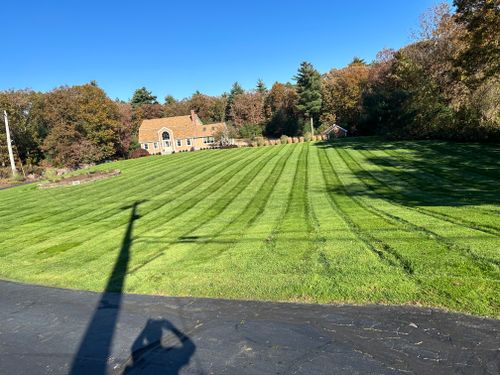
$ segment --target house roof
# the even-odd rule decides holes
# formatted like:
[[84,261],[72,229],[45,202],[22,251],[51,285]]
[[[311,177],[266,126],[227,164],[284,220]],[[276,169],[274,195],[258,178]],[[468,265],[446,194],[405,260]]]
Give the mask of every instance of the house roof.
[[172,138],[177,139],[194,138],[198,137],[211,136],[220,128],[224,128],[227,124],[223,123],[203,124],[196,114],[180,116],[143,120],[139,129],[139,142],[155,142],[161,139],[160,133],[163,129],[171,131]]
[[349,132],[346,129],[335,124],[333,124],[333,125],[326,129],[323,133],[323,134],[327,135],[336,128],[340,129],[346,133]]

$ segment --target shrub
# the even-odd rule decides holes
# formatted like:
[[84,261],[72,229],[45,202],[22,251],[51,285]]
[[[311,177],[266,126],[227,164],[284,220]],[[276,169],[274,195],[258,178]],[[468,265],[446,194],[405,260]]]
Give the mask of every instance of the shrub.
[[244,124],[239,130],[240,136],[243,138],[254,140],[257,137],[262,136],[262,128],[258,125],[248,124]]
[[283,134],[280,138],[280,140],[281,144],[285,144],[289,143],[289,139],[288,136],[284,135]]
[[309,132],[307,132],[305,133],[303,138],[305,142],[310,142],[312,139],[312,134]]
[[46,168],[43,174],[43,177],[46,179],[51,181],[56,179],[57,177],[57,172],[55,168]]
[[137,149],[131,152],[130,158],[134,159],[137,158],[148,156],[150,155],[148,151],[144,149],[140,148]]
[[0,179],[7,179],[11,177],[12,172],[10,168],[4,167],[6,168],[0,168]]
[[261,146],[265,146],[266,144],[265,139],[262,137],[256,137],[256,145],[260,147]]

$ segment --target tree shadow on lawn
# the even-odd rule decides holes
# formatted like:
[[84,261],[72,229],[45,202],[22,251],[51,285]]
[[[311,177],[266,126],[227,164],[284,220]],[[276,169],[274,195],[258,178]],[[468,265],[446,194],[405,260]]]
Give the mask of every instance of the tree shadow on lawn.
[[[130,258],[131,246],[133,241],[132,236],[134,221],[140,217],[137,213],[137,206],[145,201],[138,201],[121,209],[131,209],[131,214],[114,267],[84,335],[75,356],[69,373],[73,375],[103,375],[108,373],[108,362],[111,352],[115,330],[121,308],[124,284]],[[131,356],[128,361],[125,374],[146,373],[177,374],[180,369],[188,363],[195,350],[195,346],[193,342],[170,322],[164,319],[156,320],[149,319],[141,333],[134,342],[131,349]],[[164,335],[170,331],[181,343],[181,347],[164,345]]]
[[[493,145],[467,144],[455,144],[444,142],[384,142],[377,140],[360,139],[315,143],[317,147],[324,149],[334,148],[340,151],[359,150],[366,151],[409,150],[408,158],[401,154],[401,158],[394,154],[377,155],[372,153],[365,153],[361,158],[354,160],[347,154],[342,153],[342,156],[352,169],[352,173],[360,182],[337,186],[328,187],[328,191],[351,196],[365,196],[385,199],[409,206],[439,206],[500,205],[500,170],[497,160],[500,160],[500,150]],[[381,166],[385,170],[367,170],[370,164]]]

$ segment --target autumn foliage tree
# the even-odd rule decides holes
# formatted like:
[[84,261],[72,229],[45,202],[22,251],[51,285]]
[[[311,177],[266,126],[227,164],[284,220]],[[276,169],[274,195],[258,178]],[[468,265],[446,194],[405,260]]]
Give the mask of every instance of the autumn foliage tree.
[[[237,136],[251,138],[262,134],[269,137],[296,136],[310,130],[303,122],[312,118],[317,125],[329,126],[334,122],[350,130],[349,134],[360,135],[376,134],[397,139],[434,138],[459,140],[500,141],[500,8],[497,0],[454,0],[455,11],[446,4],[439,4],[422,15],[420,27],[410,44],[397,50],[382,50],[370,64],[356,58],[347,67],[331,70],[322,76],[309,62],[302,63],[295,78],[296,84],[276,82],[269,90],[262,80],[258,80],[255,91],[246,91],[236,81],[228,93],[212,96],[199,92],[180,100],[168,95],[163,104],[158,103],[157,97],[145,87],[137,88],[129,102],[112,101],[95,82],[79,86],[64,86],[46,93],[23,90],[0,91],[0,110],[6,110],[9,116],[16,157],[24,163],[37,163],[45,158],[54,165],[74,166],[101,161],[110,158],[127,158],[137,146],[137,133],[142,120],[161,117],[187,115],[194,110],[205,123],[225,121],[237,129]],[[6,162],[6,145],[4,129],[0,126],[0,165]]]
[[[486,39],[481,43],[473,43],[468,35],[467,24],[462,23],[462,13],[453,13],[445,3],[433,8],[423,16],[421,29],[415,42],[396,51],[390,59],[384,63],[385,73],[370,81],[364,96],[363,109],[366,121],[365,126],[372,129],[376,129],[377,133],[399,138],[439,138],[463,140],[475,140],[498,139],[500,135],[500,105],[497,98],[500,92],[500,83],[498,75],[489,75],[489,61],[495,50]],[[467,8],[474,14],[467,17],[473,19],[484,12],[500,12],[498,7],[494,11],[487,6],[488,1],[469,1],[477,5]],[[472,48],[475,54],[485,56],[486,60],[472,67],[466,60]],[[499,32],[490,28],[492,34]],[[489,19],[494,18],[490,13]]]
[[331,125],[335,123],[347,129],[352,133],[356,133],[360,120],[362,108],[362,95],[365,89],[367,83],[370,67],[364,61],[354,59],[353,62],[346,67],[341,69],[333,69],[323,76],[322,91],[322,99],[321,122],[326,125]]
[[44,120],[49,124],[49,132],[43,143],[43,148],[48,158],[53,164],[61,166],[76,166],[80,164],[99,162],[116,154],[118,139],[116,132],[119,127],[119,110],[115,102],[108,98],[102,89],[93,84],[86,84],[81,86],[63,87],[54,90],[46,95],[45,102]]
[[272,87],[265,98],[264,105],[264,112],[266,120],[265,134],[271,137],[279,137],[282,135],[296,136],[299,131],[299,124],[297,107],[298,95],[295,87],[289,83],[285,84],[276,82]]
[[234,125],[237,129],[245,125],[262,126],[264,119],[263,96],[258,92],[245,92],[234,97],[231,107],[231,116]]
[[[43,157],[42,144],[44,139],[47,134],[47,123],[43,117],[45,106],[44,94],[28,90],[9,90],[0,92],[0,116],[3,120],[3,110],[7,112],[9,119],[12,142],[15,148],[16,157],[19,157],[23,163],[32,164],[38,163]],[[0,154],[3,164],[3,158],[7,158],[5,130],[2,119],[2,126],[0,126],[0,147],[5,147]]]

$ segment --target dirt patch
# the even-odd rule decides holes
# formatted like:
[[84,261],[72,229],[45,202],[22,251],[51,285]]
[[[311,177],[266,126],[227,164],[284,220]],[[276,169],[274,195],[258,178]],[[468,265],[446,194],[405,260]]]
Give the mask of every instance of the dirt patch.
[[107,171],[94,171],[82,174],[71,176],[55,181],[40,183],[39,187],[43,189],[48,188],[52,188],[62,186],[70,186],[83,184],[105,179],[119,175],[121,173],[120,170],[109,170]]

